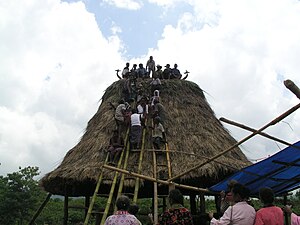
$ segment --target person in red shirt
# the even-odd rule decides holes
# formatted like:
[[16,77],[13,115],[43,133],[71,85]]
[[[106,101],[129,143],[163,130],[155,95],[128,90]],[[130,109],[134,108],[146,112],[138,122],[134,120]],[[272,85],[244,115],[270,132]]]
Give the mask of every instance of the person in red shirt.
[[259,195],[260,199],[264,206],[259,210],[257,211],[254,225],[280,225],[284,224],[284,215],[282,209],[278,207],[273,205],[274,201],[274,194],[271,188],[261,188],[259,192]]

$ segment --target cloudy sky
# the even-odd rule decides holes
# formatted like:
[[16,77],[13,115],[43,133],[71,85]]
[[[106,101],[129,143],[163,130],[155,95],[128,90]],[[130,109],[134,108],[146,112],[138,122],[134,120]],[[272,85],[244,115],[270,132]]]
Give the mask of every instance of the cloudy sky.
[[[155,62],[163,65],[178,63],[180,71],[190,70],[189,79],[199,85],[205,92],[208,101],[218,117],[224,117],[255,128],[261,127],[300,101],[284,87],[283,81],[290,78],[300,87],[300,2],[296,0],[163,0],[63,0],[10,0],[0,2],[0,169],[1,175],[18,170],[19,166],[39,166],[43,175],[58,166],[69,149],[76,145],[83,133],[88,121],[96,111],[106,87],[116,80],[114,69],[122,69],[126,61],[133,63],[145,63],[149,56],[153,54]],[[264,132],[293,143],[300,140],[300,110]],[[284,148],[284,146],[257,136],[240,147],[252,162],[266,157]],[[226,125],[234,137],[239,140],[248,135],[248,132]]]

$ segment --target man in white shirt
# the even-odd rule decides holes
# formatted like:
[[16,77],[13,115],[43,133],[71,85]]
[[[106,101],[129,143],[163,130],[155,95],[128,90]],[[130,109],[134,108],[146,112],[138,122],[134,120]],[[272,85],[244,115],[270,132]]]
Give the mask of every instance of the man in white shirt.
[[130,137],[131,149],[138,149],[140,146],[141,136],[142,132],[141,119],[141,115],[137,113],[138,112],[134,109],[133,111],[132,109],[131,122]]

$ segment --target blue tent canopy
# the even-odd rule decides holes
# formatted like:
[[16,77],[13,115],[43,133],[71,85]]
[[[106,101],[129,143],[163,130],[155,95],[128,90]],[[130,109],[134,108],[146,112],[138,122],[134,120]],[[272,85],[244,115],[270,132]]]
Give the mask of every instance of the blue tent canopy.
[[223,190],[227,190],[227,184],[229,180],[235,180],[249,188],[251,192],[251,196],[258,196],[259,189],[263,187],[268,187],[273,189],[275,195],[280,195],[282,194],[300,187],[300,141],[290,146],[268,158],[264,160],[252,165],[245,168],[226,179],[208,189],[215,192],[219,192]]

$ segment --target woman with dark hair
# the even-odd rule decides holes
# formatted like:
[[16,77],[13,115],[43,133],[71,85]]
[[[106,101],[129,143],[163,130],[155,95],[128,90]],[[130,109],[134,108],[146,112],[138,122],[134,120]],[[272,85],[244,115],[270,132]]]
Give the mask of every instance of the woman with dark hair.
[[183,206],[183,202],[184,198],[180,191],[178,189],[174,189],[169,192],[169,200],[170,208],[162,214],[159,218],[159,225],[193,225],[193,222],[191,214],[188,210],[188,209]]
[[264,206],[261,209],[257,211],[255,221],[255,225],[280,225],[284,224],[284,217],[282,209],[278,207],[273,205],[274,199],[274,194],[271,188],[261,188],[259,192],[259,197]]
[[227,184],[227,191],[221,191],[220,195],[221,199],[221,203],[220,207],[222,215],[225,211],[226,211],[228,207],[233,205],[234,203],[232,195],[232,192],[231,192],[234,185],[238,183],[236,180],[229,180]]
[[130,204],[130,199],[126,196],[123,195],[118,198],[116,202],[117,210],[115,214],[108,217],[105,222],[105,225],[139,225],[141,224],[139,220],[133,215],[131,215],[128,211]]
[[209,214],[210,220],[211,218],[210,225],[252,225],[254,224],[255,216],[255,209],[246,202],[248,198],[250,193],[249,189],[242,185],[242,184],[236,183],[232,189],[233,200],[235,204],[227,209],[224,213],[224,215],[218,220],[214,218],[213,219],[213,214],[211,211]]

